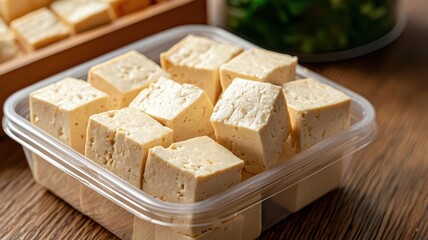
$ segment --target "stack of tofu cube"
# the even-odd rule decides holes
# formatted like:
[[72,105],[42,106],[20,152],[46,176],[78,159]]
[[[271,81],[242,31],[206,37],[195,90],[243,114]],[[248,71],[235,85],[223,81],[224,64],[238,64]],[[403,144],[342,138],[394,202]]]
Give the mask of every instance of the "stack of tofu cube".
[[[351,99],[334,88],[311,79],[295,80],[297,58],[260,49],[244,50],[237,46],[217,42],[207,38],[189,35],[161,55],[161,67],[138,52],[132,51],[92,67],[88,74],[88,82],[76,79],[68,78],[33,92],[30,97],[31,122],[48,133],[130,184],[159,200],[177,203],[193,203],[209,198],[258,174],[271,169],[322,140],[341,131],[350,125],[350,109]],[[71,204],[124,239],[256,239],[261,233],[261,204],[257,205],[229,220],[205,227],[186,227],[186,221],[174,228],[152,224],[134,216],[82,184],[73,194],[80,196],[80,200]],[[324,176],[312,182],[305,180],[294,187],[299,190],[290,191],[278,199],[279,203],[290,211],[295,211],[336,187],[340,184],[341,168],[336,166],[332,171],[335,176]],[[65,196],[64,190],[76,185],[72,180],[57,182],[47,173],[55,170],[36,160],[35,170],[36,180],[42,183],[59,196]],[[324,182],[330,182],[309,197],[304,197],[315,183]],[[56,175],[66,174],[56,171]]]

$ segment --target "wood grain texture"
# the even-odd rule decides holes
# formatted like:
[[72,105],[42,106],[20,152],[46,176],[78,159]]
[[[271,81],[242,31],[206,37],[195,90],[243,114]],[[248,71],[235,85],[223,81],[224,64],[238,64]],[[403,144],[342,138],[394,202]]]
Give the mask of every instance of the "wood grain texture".
[[[391,45],[379,51],[356,59],[334,63],[318,64],[306,64],[309,68],[359,93],[371,101],[377,111],[377,119],[379,134],[375,142],[356,156],[345,179],[344,187],[327,195],[299,212],[292,215],[262,234],[261,239],[428,239],[428,60],[428,19],[426,15],[428,1],[422,0],[404,1],[408,23],[403,35]],[[33,181],[22,151],[18,144],[5,137],[0,143],[0,239],[115,239],[113,235],[39,186]]]

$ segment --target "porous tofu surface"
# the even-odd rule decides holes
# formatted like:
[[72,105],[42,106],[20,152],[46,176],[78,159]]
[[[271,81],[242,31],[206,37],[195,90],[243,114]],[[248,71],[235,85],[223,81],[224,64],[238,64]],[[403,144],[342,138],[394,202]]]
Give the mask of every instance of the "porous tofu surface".
[[214,105],[221,91],[219,72],[219,67],[243,51],[241,47],[216,42],[207,38],[197,36],[189,35],[178,43],[169,49],[167,52],[161,53],[161,62],[162,68],[170,74],[172,79],[180,83],[187,83],[196,85],[205,91]]
[[303,79],[290,82],[283,85],[284,92],[287,99],[288,110],[290,114],[292,129],[289,137],[286,142],[285,149],[287,155],[292,156],[310,147],[324,139],[345,129],[350,126],[350,115],[351,99],[345,94],[328,85],[324,84],[312,79]]
[[164,61],[168,61],[175,65],[209,70],[214,69],[218,69],[221,65],[229,60],[242,51],[242,48],[237,46],[217,42],[204,37],[189,35],[166,52],[161,54]]
[[269,82],[276,85],[281,85],[284,83],[295,79],[295,71],[297,63],[297,57],[293,57],[288,55],[269,51],[261,49],[251,49],[242,53],[220,67],[220,71],[221,83],[223,90],[227,88],[235,78],[243,78],[258,81]]
[[96,99],[101,98],[105,98],[109,96],[105,93],[96,89],[86,82],[82,80],[71,78],[67,78],[46,87],[38,90],[32,93],[30,97],[34,99],[39,99],[54,105],[59,109],[68,111],[76,109],[85,105],[89,102]]
[[64,23],[60,22],[53,12],[46,8],[41,8],[11,22],[11,28],[14,32],[18,39],[28,51],[36,49],[65,38],[69,36],[69,29]]
[[149,194],[164,201],[177,202],[195,202],[205,199],[230,187],[240,182],[241,178],[240,172],[243,166],[243,161],[234,155],[228,150],[207,136],[203,136],[172,144],[169,148],[155,147],[150,150],[144,175],[144,179],[143,190]]
[[326,84],[321,83],[313,79],[308,78],[290,82],[283,85],[284,92],[286,96],[287,100],[287,105],[299,111],[303,111],[315,109],[321,109],[330,106],[342,103],[351,101],[350,97],[338,90]]
[[172,130],[163,126],[152,118],[139,110],[131,108],[124,108],[120,110],[114,110],[90,116],[88,128],[88,135],[85,152],[86,156],[111,171],[138,188],[141,188],[142,176],[144,169],[147,155],[150,148],[156,146],[169,146],[172,142]]
[[143,55],[134,50],[129,52],[114,58],[104,63],[92,67],[89,73],[88,81],[97,88],[106,92],[111,96],[112,104],[115,109],[128,106],[131,101],[136,97],[141,90],[147,87],[152,83],[156,81],[162,76],[170,76],[165,72],[155,63]]
[[286,102],[281,87],[267,83],[253,81],[237,78],[233,82],[224,92],[221,98],[216,105],[211,118],[215,131],[217,141],[229,149],[236,155],[245,161],[245,169],[251,173],[256,174],[261,172],[276,165],[278,156],[282,151],[283,144],[290,131],[290,124],[286,106]]
[[140,92],[138,96],[131,102],[130,107],[136,108],[141,110],[148,114],[166,126],[171,127],[174,131],[174,141],[180,141],[199,136],[207,135],[211,135],[214,131],[209,120],[213,109],[213,106],[203,90],[193,85],[187,84],[182,85],[162,76],[157,82]]
[[44,130],[64,143],[83,154],[84,150],[87,123],[90,115],[108,110],[108,95],[103,92],[96,89],[86,82],[81,80],[71,78],[67,78],[60,81],[35,91],[30,94],[30,119],[33,124]]

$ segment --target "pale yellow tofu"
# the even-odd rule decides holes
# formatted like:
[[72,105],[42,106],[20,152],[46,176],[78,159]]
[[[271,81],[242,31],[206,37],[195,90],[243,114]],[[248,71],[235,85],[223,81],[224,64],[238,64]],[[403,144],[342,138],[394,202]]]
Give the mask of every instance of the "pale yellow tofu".
[[88,216],[92,219],[117,236],[121,239],[126,240],[131,240],[133,235],[133,229],[134,215],[126,210],[122,207],[118,205],[96,192],[92,189],[82,184],[81,185],[81,193],[80,191],[82,213]]
[[[33,92],[30,96],[30,119],[32,123],[67,145],[83,154],[87,122],[90,115],[96,113],[107,110],[108,95],[92,87],[84,81],[68,78]],[[37,182],[67,202],[75,208],[81,211],[80,196],[80,183],[75,179],[42,158],[33,154],[34,161],[33,170],[34,177]]]
[[276,202],[291,212],[296,212],[313,202],[327,193],[339,187],[340,187],[343,170],[343,161],[339,161],[324,169],[305,179],[299,183],[285,190],[272,198]]
[[56,167],[43,158],[35,154],[32,154],[33,162],[32,170],[33,176],[36,182],[41,185],[76,209],[82,212],[81,199],[81,193],[80,195],[81,184],[78,180],[69,175],[62,170]]
[[213,226],[209,229],[200,234],[195,236],[191,236],[184,234],[178,232],[173,229],[164,226],[156,225],[156,235],[155,239],[158,240],[211,240],[226,239],[237,240],[246,239],[243,236],[243,216],[238,216],[227,221],[217,225]]
[[277,85],[281,85],[287,82],[295,79],[295,74],[297,63],[297,57],[293,57],[288,55],[269,51],[262,49],[250,49],[239,55],[227,63],[223,64],[220,68],[220,76],[222,89],[225,90],[232,82],[236,78],[241,78],[263,82],[268,82]]
[[299,153],[324,139],[337,133],[350,126],[350,112],[351,100],[348,96],[332,87],[312,79],[302,79],[284,84],[283,87],[286,98],[292,126],[290,137],[287,141],[287,151],[291,150],[295,153]]
[[[243,166],[243,161],[235,156],[228,150],[207,136],[203,136],[172,144],[169,148],[155,147],[150,150],[144,175],[143,191],[154,197],[164,201],[182,203],[190,203],[200,201],[208,198],[227,189],[232,186],[239,183],[241,179],[240,173]],[[197,236],[210,227],[174,227],[174,231],[191,236]],[[187,222],[179,222],[183,225]],[[189,222],[193,221],[189,218]]]
[[100,0],[102,1],[110,4],[115,13],[116,16],[119,17],[136,11],[144,8],[150,5],[152,1],[148,0]]
[[49,9],[45,8],[41,8],[15,20],[11,22],[11,28],[15,34],[18,40],[27,51],[31,51],[35,50],[68,37],[69,35],[69,31],[68,27],[59,20]]
[[91,68],[88,74],[88,82],[97,88],[109,94],[111,98],[111,108],[116,109],[127,107],[130,103],[138,94],[142,90],[148,87],[152,83],[158,80],[162,76],[170,76],[165,72],[155,63],[141,54],[135,51],[131,51],[129,52],[114,58],[104,63],[102,63]]
[[70,32],[74,34],[88,30],[111,22],[114,17],[114,13],[109,4],[101,1],[95,0],[58,0],[51,3],[50,7],[59,17],[59,18],[69,26]]
[[35,91],[30,94],[30,115],[31,123],[45,131],[52,136],[56,138],[68,146],[83,154],[85,149],[86,131],[89,117],[94,114],[108,110],[108,95],[105,93],[96,89],[84,81],[71,78],[67,78],[60,81]]
[[[304,150],[328,137],[338,133],[346,128],[350,126],[350,115],[351,99],[345,94],[327,85],[312,79],[303,79],[284,84],[283,87],[286,98],[292,126],[291,133],[284,146],[284,155],[279,161],[285,161]],[[344,166],[341,160],[307,178],[276,196],[274,200],[291,212],[297,211],[314,201],[328,192],[340,186],[341,178]],[[340,153],[336,158],[337,159],[344,157]]]
[[54,0],[0,0],[0,14],[3,19],[8,22],[20,17],[37,9],[43,7],[47,7]]
[[172,79],[180,83],[186,83],[193,84],[203,89],[207,94],[214,105],[221,91],[219,72],[219,67],[243,51],[241,47],[216,42],[207,38],[189,35],[171,48],[167,52],[161,53],[161,64],[163,69],[170,73]]
[[243,223],[243,229],[242,240],[252,240],[256,239],[260,236],[262,229],[262,204],[260,203],[256,205],[247,210],[240,214],[241,217],[242,215]]
[[135,240],[151,240],[155,239],[156,225],[152,223],[139,218],[135,216],[134,218],[133,231],[133,235],[132,239]]
[[286,105],[286,101],[281,87],[269,83],[259,82],[236,78],[232,83],[223,93],[222,97],[217,103],[211,117],[211,121],[214,127],[216,136],[218,142],[230,150],[237,156],[245,161],[245,168],[248,172],[256,174],[273,167],[277,165],[277,160],[282,151],[283,145],[290,131],[290,123]]
[[167,147],[172,143],[173,133],[171,129],[163,126],[158,122],[138,109],[130,108],[125,108],[118,110],[113,110],[93,115],[89,119],[85,152],[85,156],[117,175],[137,188],[142,188],[142,178],[149,149],[155,146],[160,146]]
[[16,57],[21,53],[21,50],[17,43],[16,43],[14,35],[10,32],[6,24],[0,18],[0,63],[7,61]]
[[154,197],[169,202],[189,203],[203,200],[220,192],[240,182],[241,178],[240,172],[243,166],[243,161],[234,155],[228,150],[207,136],[203,136],[172,144],[169,148],[159,147],[155,147],[150,149],[144,176],[143,190]]
[[199,136],[212,135],[214,131],[210,121],[210,117],[213,110],[212,104],[204,91],[194,85],[186,84],[182,85],[162,76],[158,81],[142,91],[131,103],[129,107],[140,109],[174,131],[174,142],[180,141]]

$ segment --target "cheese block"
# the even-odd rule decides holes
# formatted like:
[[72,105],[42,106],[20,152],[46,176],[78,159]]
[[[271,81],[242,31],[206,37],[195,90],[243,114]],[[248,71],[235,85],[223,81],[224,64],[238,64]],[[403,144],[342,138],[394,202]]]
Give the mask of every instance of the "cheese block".
[[225,90],[232,82],[236,78],[241,78],[264,82],[268,82],[277,85],[281,85],[287,82],[295,79],[295,74],[297,63],[297,57],[292,57],[288,55],[269,51],[262,49],[249,49],[227,63],[223,64],[220,68],[220,76],[222,89]]
[[17,56],[21,53],[20,48],[16,42],[15,43],[15,38],[14,36],[9,30],[6,24],[0,18],[0,63],[7,61]]
[[67,174],[62,170],[56,167],[43,158],[35,154],[32,154],[32,173],[34,178],[36,182],[60,198],[79,211],[82,211],[81,200],[81,193],[80,195],[81,188],[81,184],[78,180]]
[[133,235],[132,239],[135,240],[151,240],[155,239],[156,225],[154,224],[139,218],[135,216],[134,218],[133,229]]
[[90,117],[87,132],[88,137],[86,143],[85,156],[107,169],[138,188],[141,188],[142,180],[146,159],[149,149],[155,146],[161,146],[168,147],[172,142],[173,135],[172,130],[162,125],[138,109],[128,108],[124,108],[120,110],[113,110],[93,115]]
[[8,22],[20,17],[37,9],[43,7],[47,7],[54,0],[30,0],[32,1],[26,0],[0,0],[0,14],[3,19]]
[[203,89],[207,94],[214,105],[221,91],[219,73],[219,69],[221,65],[227,62],[242,51],[240,47],[227,44],[218,43],[207,38],[189,35],[171,48],[167,52],[161,53],[161,65],[167,72],[171,74],[172,79],[180,83],[188,83],[193,84]]
[[131,240],[133,236],[133,231],[134,215],[126,210],[122,207],[116,204],[105,197],[101,195],[92,189],[82,184],[80,193],[81,199],[81,212],[95,221],[123,240]]
[[207,230],[200,234],[195,236],[191,236],[177,232],[173,229],[164,226],[156,225],[156,235],[155,239],[158,240],[208,240],[229,239],[233,239],[238,240],[243,239],[243,216],[238,216],[227,221],[217,225]]
[[212,104],[204,91],[194,85],[184,84],[182,85],[162,76],[158,81],[142,91],[129,106],[143,111],[174,131],[174,142],[180,141],[199,136],[210,135],[214,132],[213,128],[210,122],[210,117],[213,110]]
[[97,88],[108,93],[111,97],[111,105],[113,109],[117,109],[127,107],[132,100],[136,97],[141,90],[148,87],[152,83],[158,80],[162,76],[169,76],[158,65],[141,54],[135,51],[131,51],[129,52],[114,58],[104,63],[95,66],[90,69],[88,76],[88,82]]
[[[154,197],[164,201],[180,203],[190,203],[200,201],[210,197],[240,182],[241,178],[240,172],[243,166],[243,161],[235,156],[225,148],[207,136],[203,136],[180,142],[174,143],[168,148],[158,147],[152,148],[149,152],[144,177],[143,191]],[[174,231],[191,236],[197,236],[211,227],[175,227]],[[184,225],[192,221],[190,218],[188,222],[178,222]]]
[[256,174],[273,167],[277,165],[277,161],[290,130],[290,124],[284,95],[280,86],[276,86],[269,83],[259,82],[236,78],[232,83],[223,93],[222,97],[215,106],[214,111],[211,117],[211,121],[214,127],[216,136],[218,142],[230,150],[237,156],[245,161],[245,169],[251,173]]
[[[310,147],[326,138],[335,134],[350,126],[350,113],[351,99],[343,93],[327,85],[312,79],[303,79],[284,84],[283,87],[287,101],[292,127],[291,133],[284,146],[284,152],[283,156],[279,161],[285,161],[302,151]],[[304,207],[330,191],[340,186],[344,166],[342,161],[339,161],[318,172],[279,194],[272,199],[288,210],[292,212],[298,211]],[[334,159],[340,159],[344,156],[340,155]]]
[[148,0],[100,0],[102,1],[110,4],[115,13],[116,17],[119,17],[136,11],[146,7],[150,5],[152,1]]
[[11,22],[11,28],[15,34],[18,40],[27,51],[31,51],[35,50],[68,37],[69,35],[69,30],[67,26],[58,20],[58,19],[48,8],[42,8],[37,10],[15,20]]
[[40,128],[70,147],[83,154],[84,153],[86,134],[87,123],[90,115],[108,110],[108,95],[96,89],[84,81],[71,78],[67,78],[60,81],[35,91],[30,94],[30,117],[31,123]]
[[111,22],[114,17],[114,14],[108,3],[103,2],[96,0],[58,0],[52,3],[50,7],[59,17],[62,21],[68,25],[70,29],[70,32],[74,34],[88,30]]
[[332,87],[312,79],[303,79],[284,84],[283,87],[286,98],[291,121],[292,129],[286,145],[287,151],[298,153],[308,148],[322,140],[337,133],[350,126],[350,112],[351,100],[348,96]]

